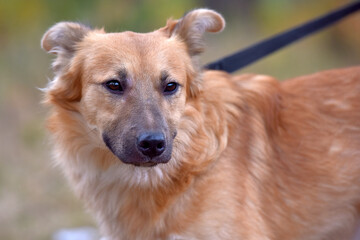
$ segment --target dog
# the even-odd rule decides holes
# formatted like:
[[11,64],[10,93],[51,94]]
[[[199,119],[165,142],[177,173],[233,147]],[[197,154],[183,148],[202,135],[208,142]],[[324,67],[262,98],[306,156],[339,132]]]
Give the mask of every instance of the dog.
[[330,70],[281,82],[269,76],[252,74],[233,76],[221,71],[208,71],[201,68],[199,57],[204,49],[203,36],[204,32],[219,32],[225,27],[225,21],[219,13],[208,9],[194,9],[178,20],[168,19],[166,26],[149,33],[122,32],[118,33],[107,33],[102,29],[93,29],[76,22],[59,22],[44,34],[41,44],[44,50],[57,56],[52,65],[55,77],[44,90],[44,102],[52,108],[46,125],[52,136],[54,159],[66,176],[75,192],[94,216],[103,235],[110,240],[200,239],[212,240],[239,239],[253,240],[304,239],[308,240],[333,239],[351,239],[359,215],[360,205],[360,67]]

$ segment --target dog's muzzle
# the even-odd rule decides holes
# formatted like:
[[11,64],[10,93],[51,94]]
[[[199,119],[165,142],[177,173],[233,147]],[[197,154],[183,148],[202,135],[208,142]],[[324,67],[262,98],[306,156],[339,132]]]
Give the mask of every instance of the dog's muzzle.
[[172,139],[169,141],[166,140],[166,136],[162,132],[154,131],[139,132],[137,136],[128,138],[122,143],[123,138],[116,136],[110,136],[113,134],[103,134],[103,139],[106,145],[111,151],[114,155],[118,157],[124,163],[142,167],[151,167],[155,166],[160,163],[167,163],[171,159],[172,147]]

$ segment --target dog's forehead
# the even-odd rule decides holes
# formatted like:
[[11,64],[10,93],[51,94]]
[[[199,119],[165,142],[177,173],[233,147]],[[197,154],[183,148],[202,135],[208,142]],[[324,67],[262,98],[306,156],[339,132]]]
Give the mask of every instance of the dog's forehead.
[[99,52],[112,55],[116,54],[129,56],[141,55],[142,58],[157,53],[161,53],[165,51],[175,45],[179,44],[174,38],[170,38],[158,31],[153,32],[149,33],[138,33],[127,31],[128,32],[112,33],[90,35],[85,41],[88,49],[90,48],[97,51],[92,53],[98,55],[99,55]]
[[97,34],[89,35],[84,41],[80,48],[86,63],[86,69],[97,72],[96,74],[102,77],[105,75],[117,72],[121,69],[126,69],[128,73],[136,74],[147,73],[159,74],[165,70],[169,72],[175,72],[179,69],[184,69],[183,65],[190,59],[187,55],[185,44],[175,38],[172,38],[159,31],[148,33],[143,33],[127,32],[115,33]]
[[169,38],[157,31],[148,33],[139,33],[128,31],[125,32],[113,33],[109,33],[105,35],[115,44],[119,43],[125,45],[125,47],[135,48],[138,50],[142,50],[146,49],[147,51],[151,49],[149,45],[154,45],[151,47],[157,47],[163,45],[161,44],[155,44],[160,42],[165,43]]

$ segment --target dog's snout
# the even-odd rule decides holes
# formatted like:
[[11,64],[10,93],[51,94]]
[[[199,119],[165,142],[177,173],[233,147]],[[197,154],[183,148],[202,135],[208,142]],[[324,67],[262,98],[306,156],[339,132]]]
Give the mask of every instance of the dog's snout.
[[151,158],[161,155],[164,152],[165,148],[165,138],[163,133],[157,132],[147,132],[139,135],[137,139],[137,146],[139,150],[142,154]]

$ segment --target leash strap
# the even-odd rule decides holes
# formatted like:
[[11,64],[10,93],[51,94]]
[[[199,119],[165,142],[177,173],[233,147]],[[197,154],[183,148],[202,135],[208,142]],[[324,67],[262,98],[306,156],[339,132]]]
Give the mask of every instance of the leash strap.
[[359,10],[360,10],[360,0],[345,6],[339,9],[294,28],[264,40],[247,48],[225,57],[219,60],[206,65],[204,69],[221,70],[231,73],[244,67],[274,52],[279,49],[296,41],[304,37],[322,29]]

